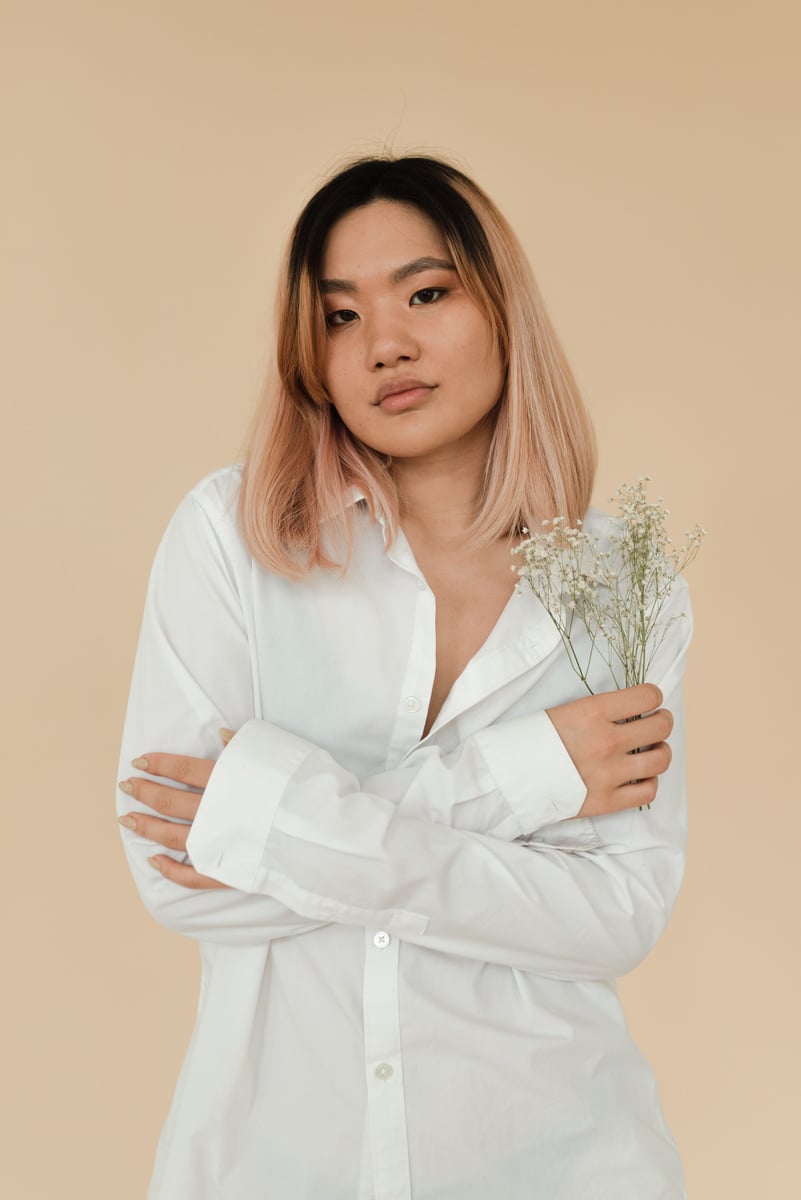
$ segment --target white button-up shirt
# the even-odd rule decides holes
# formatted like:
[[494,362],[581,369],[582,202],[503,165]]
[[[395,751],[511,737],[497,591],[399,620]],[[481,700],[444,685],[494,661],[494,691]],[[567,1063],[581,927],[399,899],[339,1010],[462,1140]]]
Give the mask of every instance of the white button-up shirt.
[[[684,583],[678,584],[670,610],[687,614],[672,625],[651,673],[674,714],[673,760],[651,808],[578,819],[586,790],[544,709],[585,694],[540,603],[527,591],[512,594],[492,633],[458,678],[427,737],[421,736],[435,670],[435,600],[402,533],[388,550],[382,529],[355,498],[358,527],[351,564],[344,574],[315,570],[298,582],[278,577],[252,560],[235,521],[239,468],[226,468],[204,479],[181,503],[158,550],[149,586],[124,733],[119,778],[129,776],[132,757],[156,750],[218,758],[187,843],[192,864],[233,889],[191,891],[162,878],[145,860],[162,847],[123,830],[125,850],[144,903],[160,923],[201,943],[202,984],[196,1025],[157,1154],[150,1200],[679,1200],[684,1190],[679,1156],[661,1111],[653,1074],[628,1034],[613,979],[638,965],[664,930],[682,879],[686,835],[681,680],[691,625]],[[239,731],[220,755],[220,726]],[[598,659],[597,691],[614,686]],[[591,511],[587,522],[602,531],[609,519]],[[118,793],[120,814],[137,807]]]

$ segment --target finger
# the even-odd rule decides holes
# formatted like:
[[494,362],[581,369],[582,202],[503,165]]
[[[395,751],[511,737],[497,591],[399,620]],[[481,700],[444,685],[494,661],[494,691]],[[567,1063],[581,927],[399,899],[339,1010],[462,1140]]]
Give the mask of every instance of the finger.
[[160,813],[176,818],[191,821],[196,815],[200,802],[202,793],[171,788],[140,777],[134,777],[119,783],[120,789],[127,795],[131,796],[140,803]]
[[138,812],[133,812],[118,818],[119,824],[136,835],[150,840],[172,850],[186,852],[186,842],[192,824],[164,820]]
[[190,889],[218,889],[227,888],[228,886],[215,879],[199,874],[190,864],[177,862],[168,856],[157,855],[148,859],[151,863],[164,877],[181,886]]
[[657,793],[658,781],[655,777],[628,782],[611,790],[589,795],[581,811],[582,816],[598,816],[652,804]]
[[672,753],[668,744],[663,742],[619,763],[615,767],[615,773],[619,780],[619,785],[625,785],[634,780],[644,780],[653,778],[664,773],[670,765]]
[[605,694],[608,699],[607,711],[610,721],[619,722],[656,710],[662,704],[663,698],[662,692],[655,684],[645,683]]
[[637,808],[651,805],[658,795],[658,779],[652,778],[634,781],[615,790],[615,799],[622,809]]
[[619,731],[620,746],[630,753],[666,741],[673,729],[673,717],[669,710],[660,709],[653,713],[621,725]]
[[207,784],[213,768],[215,764],[214,760],[160,753],[149,753],[133,760],[131,765],[151,775],[183,783],[191,787],[204,788]]

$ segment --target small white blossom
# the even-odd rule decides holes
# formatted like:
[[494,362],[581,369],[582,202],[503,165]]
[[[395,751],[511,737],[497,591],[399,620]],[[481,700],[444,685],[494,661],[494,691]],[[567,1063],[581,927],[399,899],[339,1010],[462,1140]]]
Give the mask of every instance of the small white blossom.
[[[535,593],[558,630],[572,667],[591,693],[588,675],[591,657],[597,651],[609,667],[615,686],[624,687],[645,681],[654,655],[676,617],[667,618],[662,614],[676,578],[688,566],[697,553],[706,531],[698,524],[686,532],[686,545],[675,550],[665,530],[666,508],[662,497],[651,503],[645,495],[650,476],[643,476],[634,484],[621,484],[612,500],[617,502],[619,513],[607,548],[601,548],[599,536],[585,530],[580,520],[572,527],[563,515],[541,522],[542,531],[531,535],[512,551],[524,560],[517,573]],[[582,661],[571,634],[575,618],[580,619],[589,636],[589,650]]]

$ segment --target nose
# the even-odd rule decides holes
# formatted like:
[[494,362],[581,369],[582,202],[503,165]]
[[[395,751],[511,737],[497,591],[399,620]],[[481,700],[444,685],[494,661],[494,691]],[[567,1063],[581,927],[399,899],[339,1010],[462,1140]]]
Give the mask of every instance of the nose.
[[394,311],[374,313],[369,323],[366,348],[368,368],[375,369],[393,365],[400,361],[414,361],[419,355],[419,344],[410,324],[413,314]]

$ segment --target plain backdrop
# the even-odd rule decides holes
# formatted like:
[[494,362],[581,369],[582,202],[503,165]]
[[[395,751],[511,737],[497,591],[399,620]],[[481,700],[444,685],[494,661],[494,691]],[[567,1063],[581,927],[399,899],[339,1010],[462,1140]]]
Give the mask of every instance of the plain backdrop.
[[684,1155],[691,1200],[789,1195],[797,1176],[798,1082],[798,664],[799,151],[801,19],[791,0],[700,0],[469,4],[462,0],[280,4],[242,0],[4,1],[0,9],[3,569],[3,779],[2,1193],[7,1196],[140,1200],[193,1021],[198,981],[197,946],[161,929],[144,912],[125,867],[113,807],[119,739],[148,571],[159,538],[180,497],[209,470],[235,460],[268,363],[277,258],[295,215],[328,172],[350,155],[384,150],[446,153],[485,186],[520,234],[597,425],[601,452],[598,504],[622,481],[648,473],[671,507],[675,534],[699,519],[710,536],[690,574],[697,624],[688,677],[691,831],[686,881],[668,930],[647,961],[619,984],[635,1039],[656,1069],[666,1116]]

